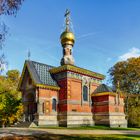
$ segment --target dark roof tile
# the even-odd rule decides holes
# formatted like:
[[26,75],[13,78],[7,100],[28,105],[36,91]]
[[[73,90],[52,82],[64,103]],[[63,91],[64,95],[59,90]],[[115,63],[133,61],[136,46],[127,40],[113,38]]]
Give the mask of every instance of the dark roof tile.
[[55,67],[41,63],[33,61],[26,60],[26,62],[28,65],[35,81],[37,84],[43,84],[53,86],[58,86],[56,82],[52,77],[49,71],[51,69]]
[[104,84],[100,84],[102,85],[99,85],[93,93],[98,93],[109,92],[113,92],[113,90],[108,86]]

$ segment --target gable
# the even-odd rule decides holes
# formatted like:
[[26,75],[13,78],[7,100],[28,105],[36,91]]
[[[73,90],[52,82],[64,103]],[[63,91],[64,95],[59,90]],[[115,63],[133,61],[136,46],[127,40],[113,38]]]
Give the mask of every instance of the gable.
[[32,81],[32,85],[35,85],[37,79],[38,81],[38,78],[33,75],[35,75],[31,70],[31,68],[27,62],[26,60],[22,71],[22,72],[18,86],[18,90],[22,90],[26,88],[29,84],[28,83],[30,78]]
[[34,82],[29,72],[27,67],[25,68],[24,77],[23,75],[22,80],[20,86],[20,90],[24,90],[23,89],[25,90],[30,89],[34,87]]
[[98,86],[93,93],[98,93],[109,92],[113,92],[113,90],[108,86],[104,84],[102,84]]
[[52,77],[49,71],[49,70],[53,68],[53,67],[48,65],[32,61],[30,61],[26,60],[24,66],[20,80],[18,87],[18,90],[20,90],[24,89],[26,84],[27,84],[27,79],[29,79],[29,77],[32,81],[33,85],[37,86],[41,86],[42,88],[42,85],[46,87],[47,85],[50,89],[53,85],[53,87],[58,87],[57,83],[56,82]]

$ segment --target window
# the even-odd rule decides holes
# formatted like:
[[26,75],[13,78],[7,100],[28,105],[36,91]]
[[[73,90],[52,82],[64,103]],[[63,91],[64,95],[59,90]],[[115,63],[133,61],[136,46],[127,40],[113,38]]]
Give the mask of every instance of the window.
[[45,111],[45,105],[43,101],[42,106],[42,112],[44,115]]
[[56,111],[56,99],[54,97],[52,100],[52,110],[55,111]]
[[83,88],[83,99],[84,101],[88,101],[88,87],[84,85]]
[[32,83],[32,79],[30,77],[28,82],[30,86]]
[[91,105],[93,108],[94,104],[94,100],[92,99]]

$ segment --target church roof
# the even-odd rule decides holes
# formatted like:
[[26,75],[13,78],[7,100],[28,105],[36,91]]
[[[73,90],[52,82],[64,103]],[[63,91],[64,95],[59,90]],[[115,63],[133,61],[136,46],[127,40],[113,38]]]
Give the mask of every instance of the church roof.
[[49,65],[33,61],[27,60],[26,59],[22,74],[21,79],[19,86],[21,85],[22,80],[24,76],[24,73],[26,69],[27,68],[30,74],[32,79],[36,86],[37,85],[44,85],[58,87],[58,86],[56,82],[51,75],[49,71],[51,69],[55,67]]
[[95,94],[98,93],[109,92],[113,92],[113,90],[108,86],[104,84],[100,84],[102,85],[99,85],[93,93]]
[[54,86],[58,86],[56,82],[52,77],[49,71],[51,69],[55,67],[41,63],[33,61],[26,61],[29,65],[31,71],[34,75],[36,78],[37,76],[36,81],[38,84],[44,84],[48,85],[52,86],[50,85]]

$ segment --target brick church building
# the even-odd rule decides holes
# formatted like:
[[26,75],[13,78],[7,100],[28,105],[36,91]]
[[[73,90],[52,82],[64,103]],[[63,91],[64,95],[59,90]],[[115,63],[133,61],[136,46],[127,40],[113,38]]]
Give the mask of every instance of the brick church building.
[[61,60],[61,66],[57,67],[29,60],[26,60],[24,66],[21,77],[19,85],[19,89],[22,93],[22,100],[24,108],[24,122],[32,122],[38,126],[63,126],[67,127],[76,126],[91,125],[89,126],[98,125],[107,125],[111,127],[127,127],[127,122],[125,118],[124,109],[124,100],[122,96],[117,92],[115,92],[105,84],[102,84],[102,80],[106,77],[104,75],[85,69],[78,67],[74,65],[74,59],[72,55],[72,49],[75,42],[75,38],[73,33],[70,28],[70,21],[69,17],[70,13],[67,9],[65,16],[65,29],[60,38],[63,50],[63,56]]

